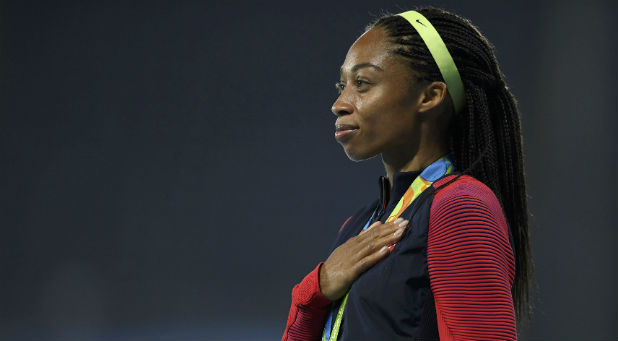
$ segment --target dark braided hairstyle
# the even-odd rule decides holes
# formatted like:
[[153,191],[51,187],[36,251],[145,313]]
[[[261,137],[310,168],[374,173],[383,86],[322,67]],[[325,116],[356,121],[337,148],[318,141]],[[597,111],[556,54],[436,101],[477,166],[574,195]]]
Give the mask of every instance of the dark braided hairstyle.
[[[451,116],[449,152],[456,169],[471,175],[492,189],[502,205],[510,230],[515,256],[516,275],[512,292],[518,322],[531,314],[531,308],[529,296],[533,270],[529,241],[527,202],[519,114],[514,97],[504,82],[492,45],[468,20],[440,9],[432,8],[422,8],[416,10],[428,19],[439,33],[452,56],[461,76],[465,90],[465,107]],[[438,67],[423,41],[408,21],[397,15],[385,15],[366,28],[382,27],[387,31],[395,46],[392,52],[405,57],[420,81],[444,81]]]

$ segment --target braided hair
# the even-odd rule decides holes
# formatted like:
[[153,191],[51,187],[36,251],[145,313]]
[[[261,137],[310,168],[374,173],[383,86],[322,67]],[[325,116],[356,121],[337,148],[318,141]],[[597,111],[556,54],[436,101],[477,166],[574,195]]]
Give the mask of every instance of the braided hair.
[[[456,168],[474,177],[491,188],[502,205],[509,227],[515,255],[516,276],[512,290],[515,312],[519,321],[531,314],[530,295],[530,285],[534,273],[529,241],[527,199],[525,181],[519,111],[514,96],[504,82],[492,45],[468,20],[438,8],[422,8],[416,10],[427,18],[439,33],[455,61],[464,85],[466,103],[464,108],[451,116],[449,150],[450,155]],[[366,30],[378,27],[385,29],[395,46],[392,52],[405,57],[419,80],[432,81],[444,81],[435,61],[415,29],[402,16],[386,14],[368,26]]]

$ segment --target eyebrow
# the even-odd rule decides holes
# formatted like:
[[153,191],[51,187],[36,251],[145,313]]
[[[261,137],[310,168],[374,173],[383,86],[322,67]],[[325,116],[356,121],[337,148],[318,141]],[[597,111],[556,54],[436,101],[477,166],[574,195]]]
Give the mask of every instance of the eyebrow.
[[[354,65],[351,70],[353,73],[357,71],[362,68],[370,67],[375,69],[379,71],[383,71],[383,69],[376,65],[371,63],[362,63],[360,64]],[[343,72],[343,68],[341,68],[340,71]]]

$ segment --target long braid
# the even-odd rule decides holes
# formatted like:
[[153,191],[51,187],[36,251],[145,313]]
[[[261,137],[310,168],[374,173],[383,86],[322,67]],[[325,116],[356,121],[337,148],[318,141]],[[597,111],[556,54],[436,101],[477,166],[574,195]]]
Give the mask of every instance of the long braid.
[[[427,18],[441,35],[458,68],[464,84],[466,103],[465,109],[453,115],[451,126],[450,154],[456,167],[480,180],[493,190],[503,207],[512,237],[516,267],[516,275],[512,293],[518,321],[531,314],[529,286],[533,275],[533,266],[529,244],[528,215],[519,112],[514,97],[504,82],[492,45],[468,20],[440,9],[432,8],[416,9]],[[417,32],[407,21],[399,16],[386,15],[366,28],[384,27],[393,41],[395,47],[392,52],[407,58],[418,79],[430,81],[443,81],[437,65]]]

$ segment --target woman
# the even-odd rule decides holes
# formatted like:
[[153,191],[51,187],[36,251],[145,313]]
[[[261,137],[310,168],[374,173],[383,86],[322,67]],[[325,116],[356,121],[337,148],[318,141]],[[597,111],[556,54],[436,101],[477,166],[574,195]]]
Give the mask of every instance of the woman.
[[293,288],[292,303],[283,340],[384,340],[401,339],[424,340],[513,340],[517,339],[516,318],[528,313],[528,285],[531,269],[519,114],[513,96],[505,84],[491,45],[469,21],[440,9],[426,8],[380,18],[351,46],[341,69],[340,93],[331,110],[337,116],[335,137],[351,160],[363,160],[381,154],[387,177],[380,177],[380,198],[348,218],[341,228],[331,255]]

